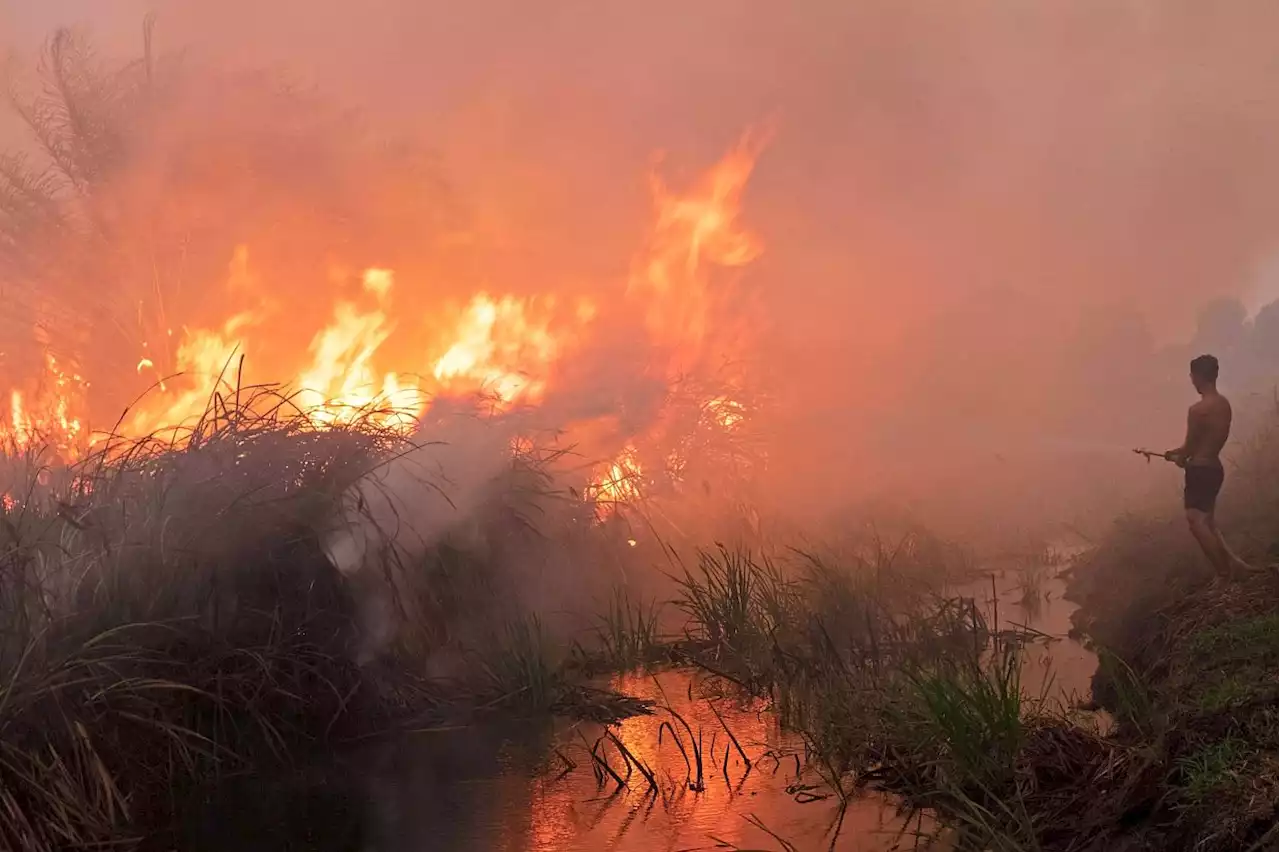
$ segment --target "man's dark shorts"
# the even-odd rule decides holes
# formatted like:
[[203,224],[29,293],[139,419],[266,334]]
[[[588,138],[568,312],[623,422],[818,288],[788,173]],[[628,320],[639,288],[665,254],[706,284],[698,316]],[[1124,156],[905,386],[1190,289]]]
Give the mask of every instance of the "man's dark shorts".
[[1189,466],[1185,467],[1184,508],[1197,510],[1207,513],[1212,513],[1224,481],[1224,468],[1219,465]]

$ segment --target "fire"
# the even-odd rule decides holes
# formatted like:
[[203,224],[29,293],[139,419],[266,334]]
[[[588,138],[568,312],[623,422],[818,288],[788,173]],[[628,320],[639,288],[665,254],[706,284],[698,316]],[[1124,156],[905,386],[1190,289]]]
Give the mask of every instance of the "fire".
[[464,310],[455,331],[456,340],[434,364],[432,373],[442,389],[463,390],[479,390],[490,394],[507,406],[518,399],[535,403],[545,390],[544,373],[558,355],[561,344],[551,333],[545,317],[540,321],[532,317],[525,303],[508,295],[496,300],[485,293],[477,294]]
[[79,374],[64,370],[52,353],[46,353],[44,374],[30,394],[14,388],[9,395],[9,415],[6,422],[0,423],[0,436],[6,445],[3,449],[21,453],[47,450],[64,459],[73,460],[81,455],[84,430],[79,412],[84,409],[84,398],[88,385]]
[[[171,392],[164,381],[156,389],[159,393],[150,393],[125,423],[125,435],[131,437],[168,433],[175,435],[200,417],[206,409],[213,382],[225,377],[228,371],[234,373],[234,360],[241,347],[241,332],[254,323],[253,313],[240,313],[228,319],[218,331],[198,329],[188,333],[180,344],[175,357],[177,372],[192,378],[185,388]],[[140,369],[151,361],[145,357],[139,364]]]
[[[738,226],[741,197],[765,140],[749,134],[689,192],[673,193],[656,173],[651,181],[656,213],[647,251],[635,265],[628,286],[628,298],[645,303],[645,320],[652,340],[669,351],[668,380],[686,370],[703,366],[711,356],[732,357],[743,336],[730,333],[722,341],[711,341],[714,324],[730,317],[724,302],[734,291],[719,289],[714,271],[744,267],[758,257],[762,249],[758,238]],[[629,445],[617,458],[595,470],[596,492],[608,499],[599,501],[606,512],[611,504],[631,502],[639,496],[640,469],[635,448]],[[741,423],[746,413],[743,404],[725,395],[706,400],[703,409],[714,426],[727,432]],[[679,480],[688,460],[674,451],[665,458],[666,471],[673,480]]]
[[[362,295],[371,305],[352,299],[337,302],[330,321],[312,336],[305,361],[288,386],[297,389],[293,400],[315,427],[323,428],[363,418],[406,433],[412,430],[428,399],[437,394],[487,394],[503,405],[536,401],[545,389],[545,374],[567,344],[550,330],[556,301],[477,294],[460,312],[451,332],[437,345],[423,348],[440,353],[396,371],[379,367],[383,346],[398,328],[388,313],[396,276],[392,269],[369,268],[361,275]],[[252,365],[254,334],[269,322],[265,306],[235,315],[218,330],[197,329],[186,334],[176,354],[176,372],[191,379],[182,390],[164,387],[129,420],[129,434],[135,436],[187,427],[206,410],[211,380],[233,381],[237,359],[243,354]],[[230,281],[243,287],[245,252],[237,252]],[[591,304],[578,305],[578,318],[592,316]],[[150,357],[140,360],[138,370],[155,369]]]
[[745,415],[745,409],[741,402],[724,397],[716,397],[706,401],[705,410],[714,423],[725,430],[731,430],[743,422]]
[[[655,174],[653,224],[644,250],[635,258],[625,284],[625,299],[610,304],[479,292],[460,305],[422,317],[396,311],[394,301],[404,284],[392,268],[366,268],[349,296],[335,300],[327,321],[313,333],[304,352],[269,354],[273,329],[291,320],[271,298],[271,282],[253,270],[248,245],[235,249],[224,283],[228,300],[242,308],[217,325],[168,331],[177,348],[164,347],[165,356],[143,344],[135,372],[156,383],[127,416],[121,427],[128,438],[165,432],[178,438],[205,413],[211,392],[250,383],[240,369],[290,388],[297,408],[314,428],[330,428],[362,417],[405,434],[413,430],[432,396],[484,394],[500,409],[542,403],[557,381],[557,367],[574,357],[590,358],[587,342],[608,333],[600,318],[637,319],[658,356],[653,369],[673,384],[679,374],[734,355],[743,344],[741,330],[724,327],[737,299],[727,275],[753,261],[762,250],[759,240],[739,225],[739,205],[762,142],[749,135],[687,192],[674,192]],[[41,431],[57,435],[62,458],[76,457],[68,448],[84,443],[84,382],[49,356],[38,416],[34,397],[12,390],[7,433],[20,444]],[[663,454],[649,465],[642,433],[624,439],[622,452],[594,470],[585,492],[603,508],[637,500],[644,493],[646,468],[664,469]],[[703,426],[727,432],[737,428],[748,412],[731,394],[719,393],[701,402]]]
[[671,191],[656,172],[650,181],[655,204],[655,219],[647,252],[634,267],[627,295],[646,304],[646,320],[653,339],[684,356],[678,360],[686,365],[702,356],[714,320],[723,316],[717,296],[722,295],[711,278],[712,270],[740,268],[757,259],[762,249],[758,238],[737,226],[741,197],[763,144],[763,139],[749,134],[688,193],[678,194]]
[[614,460],[606,465],[597,480],[587,489],[586,498],[597,504],[598,514],[602,517],[613,511],[617,504],[633,502],[642,496],[641,486],[643,471],[634,447],[628,445]]
[[413,399],[404,399],[412,389],[402,388],[396,374],[389,372],[379,374],[373,365],[373,357],[395,328],[384,312],[385,303],[393,283],[393,271],[371,268],[362,275],[362,289],[376,299],[377,308],[363,311],[355,302],[342,301],[335,308],[333,321],[314,336],[309,348],[311,363],[297,379],[299,403],[314,425],[321,427],[343,423],[365,414],[383,425],[409,429],[420,411]]

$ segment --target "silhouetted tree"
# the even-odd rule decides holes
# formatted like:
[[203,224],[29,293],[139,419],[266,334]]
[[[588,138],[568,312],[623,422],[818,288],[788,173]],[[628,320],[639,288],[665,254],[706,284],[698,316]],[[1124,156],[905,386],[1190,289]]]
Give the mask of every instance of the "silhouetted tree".
[[[47,43],[39,64],[34,91],[25,90],[14,77],[8,80],[9,103],[28,129],[36,151],[0,154],[0,281],[3,285],[5,336],[12,341],[28,338],[40,326],[44,343],[70,352],[77,348],[69,339],[87,333],[93,320],[102,318],[100,311],[77,311],[60,298],[68,283],[89,275],[111,278],[111,246],[110,210],[99,192],[126,155],[127,142],[123,129],[136,121],[154,71],[150,51],[152,26],[149,18],[144,28],[144,58],[115,67],[99,62],[84,42],[68,29],[58,30]],[[6,346],[10,367],[26,368],[41,355],[36,347]],[[69,249],[93,245],[93,263],[84,266],[85,252]]]

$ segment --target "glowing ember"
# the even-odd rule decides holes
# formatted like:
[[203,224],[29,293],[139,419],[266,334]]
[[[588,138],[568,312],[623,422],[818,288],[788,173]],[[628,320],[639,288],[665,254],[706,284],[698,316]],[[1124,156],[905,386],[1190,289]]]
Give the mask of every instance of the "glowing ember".
[[706,401],[705,410],[713,421],[723,429],[730,430],[742,423],[745,416],[745,408],[740,402],[724,397],[717,397]]

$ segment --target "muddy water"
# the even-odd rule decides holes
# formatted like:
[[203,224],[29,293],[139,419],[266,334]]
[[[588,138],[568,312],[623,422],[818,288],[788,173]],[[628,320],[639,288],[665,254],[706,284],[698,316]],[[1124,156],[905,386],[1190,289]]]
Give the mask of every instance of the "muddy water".
[[[251,778],[231,782],[190,810],[181,835],[155,847],[194,850],[357,852],[426,852],[430,850],[529,852],[617,850],[621,852],[786,848],[773,834],[802,850],[828,849],[867,852],[914,848],[915,823],[906,827],[890,799],[871,793],[857,798],[842,812],[816,775],[802,768],[802,744],[759,705],[744,704],[714,691],[715,685],[685,670],[617,677],[609,685],[624,693],[653,700],[675,711],[628,719],[614,730],[619,743],[653,774],[659,793],[653,794],[639,769],[632,769],[622,790],[607,773],[599,783],[590,750],[606,732],[595,724],[459,728],[417,732],[351,752],[325,764],[273,779]],[[1000,627],[1028,627],[1053,639],[1026,647],[1023,689],[1068,703],[1087,696],[1097,658],[1067,635],[1074,606],[1063,599],[1063,583],[1046,578],[1039,605],[1024,606],[1020,574],[1008,570],[988,579],[962,589],[999,617]],[[628,776],[617,744],[606,742],[596,748],[615,773]],[[725,730],[727,726],[753,764],[749,771]]]
[[1044,635],[1045,640],[1029,643],[1024,649],[1022,679],[1023,692],[1031,696],[1041,696],[1069,707],[1088,700],[1091,693],[1091,680],[1099,661],[1094,653],[1069,636],[1072,627],[1071,618],[1077,605],[1065,599],[1065,583],[1048,571],[1042,581],[1037,603],[1024,601],[1022,574],[1014,570],[997,573],[958,590],[960,594],[973,597],[989,617],[997,617],[1001,630],[1026,628]]
[[[274,780],[248,779],[230,784],[191,813],[177,847],[194,850],[349,850],[363,852],[421,852],[428,850],[536,852],[609,850],[647,852],[706,849],[783,849],[770,831],[801,849],[877,852],[914,845],[891,801],[873,793],[854,799],[842,814],[834,798],[823,798],[820,779],[802,768],[801,745],[757,705],[745,705],[710,691],[710,684],[686,671],[616,677],[611,686],[634,696],[653,699],[675,710],[626,720],[615,731],[618,741],[653,774],[660,792],[653,794],[639,770],[632,769],[628,786],[620,790],[610,776],[598,784],[589,750],[605,732],[595,724],[443,730],[414,733],[348,755],[333,763]],[[627,776],[618,746],[606,742],[598,750],[616,773]],[[724,728],[731,730],[753,765],[749,771]],[[699,752],[703,766],[700,786],[697,765]]]

